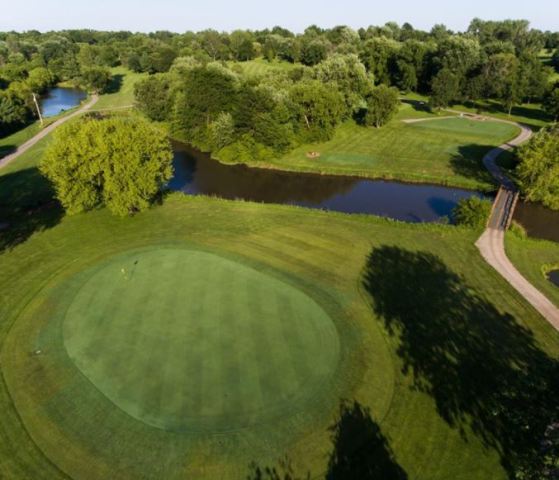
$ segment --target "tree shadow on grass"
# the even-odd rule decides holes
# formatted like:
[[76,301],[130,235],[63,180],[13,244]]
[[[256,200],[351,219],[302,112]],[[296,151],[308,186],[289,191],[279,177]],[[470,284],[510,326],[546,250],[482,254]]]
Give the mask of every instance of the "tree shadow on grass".
[[399,339],[398,354],[403,362],[403,373],[412,375],[415,388],[432,396],[440,416],[450,425],[459,429],[465,438],[472,432],[482,440],[485,446],[498,451],[503,466],[512,478],[523,465],[537,463],[540,450],[540,443],[549,424],[559,418],[559,364],[539,348],[530,331],[521,325],[509,314],[500,312],[480,294],[472,289],[437,257],[430,253],[409,251],[396,247],[385,246],[373,250],[369,257],[363,283],[371,297],[374,310],[384,321],[389,333]]
[[490,151],[496,147],[492,146],[473,144],[469,144],[458,147],[458,154],[453,156],[450,161],[451,168],[455,174],[481,182],[489,184],[495,184],[495,181],[483,163],[484,156]]
[[[378,425],[372,418],[368,410],[356,402],[343,402],[340,407],[339,419],[330,428],[332,437],[333,449],[330,455],[325,480],[405,480],[409,477],[396,461],[386,439],[382,433]],[[261,468],[256,464],[251,464],[251,473],[246,480],[303,480],[312,478],[310,472],[300,477],[295,473],[289,459],[283,459],[274,467]]]
[[107,94],[111,94],[119,92],[121,88],[123,83],[124,75],[122,74],[115,74],[117,75],[113,75],[109,84],[106,88],[103,93]]
[[416,111],[426,112],[431,113],[432,111],[428,103],[429,102],[424,101],[409,99],[403,99],[401,101],[403,104],[407,104],[412,106],[412,108]]
[[27,240],[33,233],[50,228],[58,224],[63,215],[63,209],[53,198],[53,191],[48,181],[42,176],[36,167],[24,170],[18,171],[0,176],[0,252],[10,249]]
[[16,150],[16,146],[14,145],[0,145],[0,159],[12,153]]
[[407,479],[407,474],[396,461],[386,439],[382,433],[378,425],[372,418],[369,411],[356,402],[341,405],[339,421],[332,428],[334,448],[329,461],[328,472],[326,476],[326,480],[351,480],[355,479],[372,480],[402,480]]

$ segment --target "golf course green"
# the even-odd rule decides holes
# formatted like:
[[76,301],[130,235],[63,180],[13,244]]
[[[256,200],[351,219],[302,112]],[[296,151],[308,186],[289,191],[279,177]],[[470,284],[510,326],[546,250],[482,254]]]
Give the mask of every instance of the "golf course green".
[[117,256],[85,272],[71,282],[79,285],[77,289],[68,286],[69,306],[64,305],[63,337],[68,354],[85,376],[116,405],[133,417],[150,425],[167,430],[196,430],[225,431],[262,423],[271,418],[294,414],[315,397],[321,395],[336,369],[339,355],[339,342],[335,327],[325,312],[309,297],[290,285],[235,262],[203,252],[183,249],[162,248]]

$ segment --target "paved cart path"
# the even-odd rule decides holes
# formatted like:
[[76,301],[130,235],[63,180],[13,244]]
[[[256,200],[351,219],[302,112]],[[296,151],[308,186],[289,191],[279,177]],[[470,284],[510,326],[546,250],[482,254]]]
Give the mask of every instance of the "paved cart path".
[[0,168],[6,166],[32,147],[38,142],[49,134],[54,130],[72,118],[83,113],[91,108],[99,99],[98,95],[92,95],[91,99],[79,109],[69,115],[62,117],[43,129],[36,135],[21,145],[12,153],[0,159]]
[[[495,203],[488,227],[476,243],[484,259],[520,293],[553,327],[559,330],[559,309],[543,294],[525,279],[509,260],[506,254],[504,243],[505,232],[509,217],[513,214],[511,207],[516,190],[514,183],[504,174],[496,162],[499,155],[525,142],[530,139],[532,132],[528,127],[512,122],[506,122],[515,124],[521,128],[521,132],[517,137],[506,144],[492,150],[484,157],[483,162],[486,167],[503,188],[497,197]],[[491,119],[504,122],[505,120]]]

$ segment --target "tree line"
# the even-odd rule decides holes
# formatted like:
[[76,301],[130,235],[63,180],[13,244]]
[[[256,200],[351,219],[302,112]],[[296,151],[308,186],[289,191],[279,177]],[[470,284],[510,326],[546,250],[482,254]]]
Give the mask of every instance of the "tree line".
[[543,48],[555,51],[550,63],[559,70],[559,33],[531,29],[527,20],[511,20],[496,22],[474,19],[465,32],[454,32],[442,25],[436,25],[428,32],[415,29],[408,22],[401,26],[393,23],[354,30],[346,26],[324,29],[314,26],[309,27],[300,35],[280,27],[256,31],[238,30],[228,33],[211,30],[178,34],[163,31],[146,34],[126,32],[100,32],[88,30],[76,30],[42,33],[36,31],[0,33],[0,133],[16,128],[29,121],[33,113],[29,92],[40,93],[58,81],[71,81],[90,90],[102,91],[110,82],[109,68],[121,65],[134,71],[155,74],[169,72],[172,66],[188,58],[204,65],[214,62],[245,62],[261,56],[271,62],[282,61],[306,67],[314,67],[329,59],[352,55],[358,58],[375,84],[395,87],[404,92],[412,91],[431,95],[433,107],[444,107],[456,102],[496,99],[509,111],[517,103],[544,101],[553,117],[557,115],[557,90],[550,89],[547,81],[552,67],[543,65],[538,55]]
[[223,160],[246,161],[268,159],[283,153],[299,144],[330,140],[339,122],[352,118],[365,125],[383,126],[397,110],[399,101],[397,90],[383,85],[375,86],[372,77],[355,54],[335,54],[314,67],[298,67],[284,71],[273,70],[255,78],[248,78],[219,62],[202,63],[191,57],[180,57],[168,73],[151,76],[135,84],[135,93],[138,107],[152,120],[170,122],[173,136],[185,140],[199,149],[212,152]]

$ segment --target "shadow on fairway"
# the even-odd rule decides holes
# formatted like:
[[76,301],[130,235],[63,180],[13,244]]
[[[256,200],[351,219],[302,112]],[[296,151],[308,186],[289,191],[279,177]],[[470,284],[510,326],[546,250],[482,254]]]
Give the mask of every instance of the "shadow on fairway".
[[[330,429],[332,436],[333,450],[330,456],[325,480],[404,480],[408,478],[406,473],[396,462],[386,439],[381,432],[379,427],[371,417],[369,411],[356,402],[341,404],[339,419]],[[262,468],[255,464],[251,466],[252,471],[247,480],[306,480],[312,478],[310,473],[300,476],[295,473],[289,459],[284,459],[275,467],[268,467]]]
[[35,167],[0,176],[0,253],[14,247],[28,239],[33,233],[50,228],[58,224],[63,215],[63,211],[58,202],[53,200],[53,192],[51,186]]
[[429,102],[424,101],[409,99],[403,99],[400,101],[404,104],[406,104],[411,105],[414,110],[423,112],[427,112],[431,113],[432,111],[428,103]]
[[339,421],[332,428],[334,448],[329,461],[328,472],[326,476],[326,480],[349,480],[353,479],[376,480],[402,480],[407,479],[407,474],[396,462],[387,441],[376,422],[371,417],[369,411],[356,402],[352,404],[341,405]]
[[475,144],[469,144],[458,147],[458,154],[452,157],[450,161],[451,167],[455,174],[478,181],[491,184],[496,182],[485,167],[483,163],[483,157],[496,146],[479,145]]
[[542,440],[548,425],[559,419],[558,385],[559,371],[558,363],[539,348],[530,331],[521,325],[509,314],[500,312],[480,294],[468,287],[460,276],[451,271],[439,258],[430,253],[410,251],[395,247],[384,246],[373,250],[368,259],[364,285],[371,297],[374,310],[384,321],[388,331],[400,341],[397,352],[403,361],[403,373],[413,375],[415,389],[432,395],[441,417],[452,426],[459,429],[466,439],[471,431],[482,440],[485,446],[498,451],[503,465],[511,477],[526,465],[540,465]]
[[16,150],[16,146],[12,145],[1,145],[0,148],[0,159],[12,153]]
[[124,75],[122,74],[117,74],[112,76],[111,80],[104,92],[106,94],[111,94],[119,92],[121,88],[123,83]]

